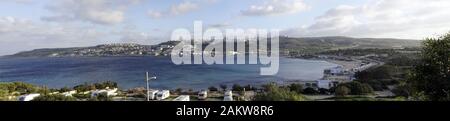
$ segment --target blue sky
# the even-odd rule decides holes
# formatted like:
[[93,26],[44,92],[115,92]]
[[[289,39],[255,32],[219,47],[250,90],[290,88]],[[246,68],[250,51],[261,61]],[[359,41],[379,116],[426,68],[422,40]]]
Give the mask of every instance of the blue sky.
[[193,28],[193,22],[197,20],[202,21],[205,28],[211,27],[221,29],[244,28],[280,29],[283,35],[299,37],[316,36],[340,36],[386,38],[420,39],[444,33],[450,30],[450,7],[450,1],[446,0],[1,0],[0,5],[0,55],[12,54],[21,51],[39,48],[49,48],[85,46],[108,43],[127,42],[146,44],[155,44],[167,40],[173,30],[177,28]]

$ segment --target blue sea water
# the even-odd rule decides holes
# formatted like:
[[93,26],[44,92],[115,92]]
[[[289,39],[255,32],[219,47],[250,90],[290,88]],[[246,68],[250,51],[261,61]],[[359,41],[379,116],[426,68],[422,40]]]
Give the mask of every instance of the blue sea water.
[[337,65],[323,61],[315,61],[298,59],[280,58],[280,70],[278,74],[273,76],[260,76],[260,65],[174,65],[169,57],[73,57],[51,58],[46,57],[32,58],[6,58],[4,57],[0,59],[0,82],[9,82],[20,81],[52,88],[70,87],[85,83],[91,83],[107,81],[112,81],[117,82],[122,89],[126,89],[145,86],[145,72],[147,71],[157,76],[157,80],[152,80],[150,84],[150,88],[165,89],[174,89],[178,88],[191,89],[203,89],[212,86],[217,86],[223,84],[231,85],[235,84],[248,85],[246,84],[256,85],[265,84],[269,82],[292,80],[314,80],[322,77],[324,69],[336,66]]

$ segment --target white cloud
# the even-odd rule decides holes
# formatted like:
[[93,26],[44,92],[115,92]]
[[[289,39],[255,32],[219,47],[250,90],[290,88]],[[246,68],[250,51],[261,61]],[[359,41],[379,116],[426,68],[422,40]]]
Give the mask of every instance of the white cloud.
[[46,8],[54,14],[54,15],[42,17],[42,20],[51,21],[63,22],[76,21],[83,21],[97,24],[110,25],[120,23],[124,20],[125,12],[130,5],[140,2],[140,0],[126,0],[128,1],[120,0],[60,0],[55,3],[57,4],[48,5]]
[[30,4],[35,2],[37,1],[29,0],[4,0],[0,1],[1,2],[12,2],[22,4]]
[[74,25],[54,25],[39,23],[34,22],[29,20],[11,17],[0,17],[0,44],[0,55],[11,54],[21,51],[42,48],[48,48],[82,46],[93,45],[103,43],[98,39],[106,35],[104,33],[100,32],[93,28],[87,27],[82,27]]
[[[170,9],[163,11],[161,11],[149,10],[148,13],[149,16],[155,19],[160,18],[173,16],[185,14],[196,10],[199,9],[200,6],[197,0],[197,2],[188,1],[184,1],[184,2],[171,6]],[[211,2],[213,1],[209,0],[205,2]]]
[[444,33],[450,30],[450,5],[450,1],[446,0],[372,0],[372,1],[360,6],[356,6],[342,5],[332,9],[320,16],[316,18],[315,23],[302,27],[291,29],[284,31],[285,34],[297,36],[344,36],[367,37],[382,37],[399,38],[420,39],[440,33]]
[[159,44],[155,42],[156,38],[157,40],[158,38],[154,36],[153,37],[151,33],[156,33],[160,30],[153,30],[153,32],[146,32],[138,31],[136,26],[132,25],[127,25],[119,30],[113,31],[110,33],[114,35],[119,35],[120,38],[119,39],[121,43],[134,43],[150,45],[153,44]]
[[264,3],[255,5],[251,5],[248,9],[241,11],[242,14],[248,16],[261,16],[274,15],[287,14],[291,14],[301,12],[306,10],[310,8],[310,7],[303,2],[303,0],[266,0]]

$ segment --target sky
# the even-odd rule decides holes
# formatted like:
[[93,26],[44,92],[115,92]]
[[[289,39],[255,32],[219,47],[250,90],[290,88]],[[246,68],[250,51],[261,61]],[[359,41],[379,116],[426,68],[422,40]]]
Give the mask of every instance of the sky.
[[203,21],[203,28],[236,29],[247,29],[251,28],[268,29],[281,29],[281,35],[297,37],[338,36],[382,38],[419,39],[437,36],[450,31],[450,0],[0,0],[0,55],[6,55],[33,49],[44,48],[78,47],[109,43],[126,43],[155,44],[169,40],[172,31],[178,28],[192,28],[194,21]]

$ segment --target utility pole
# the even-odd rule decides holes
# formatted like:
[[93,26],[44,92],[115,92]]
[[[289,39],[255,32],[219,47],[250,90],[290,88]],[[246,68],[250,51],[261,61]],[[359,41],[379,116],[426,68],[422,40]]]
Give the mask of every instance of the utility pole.
[[151,101],[150,100],[149,96],[150,98],[150,93],[149,90],[150,92],[149,87],[149,82],[151,79],[155,80],[156,78],[156,76],[150,77],[149,76],[149,72],[146,72],[146,80],[147,84],[146,82],[147,90],[147,101]]

